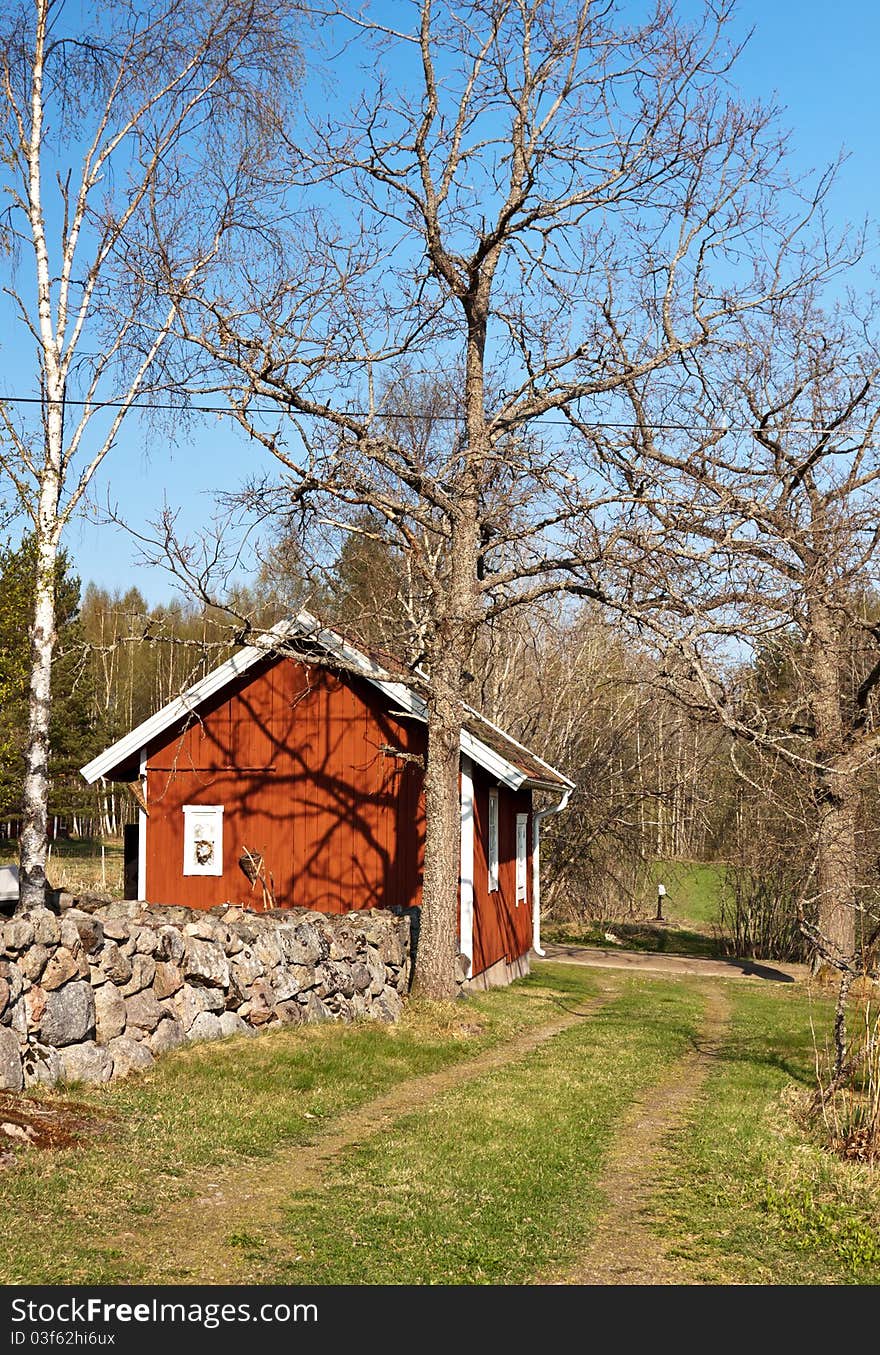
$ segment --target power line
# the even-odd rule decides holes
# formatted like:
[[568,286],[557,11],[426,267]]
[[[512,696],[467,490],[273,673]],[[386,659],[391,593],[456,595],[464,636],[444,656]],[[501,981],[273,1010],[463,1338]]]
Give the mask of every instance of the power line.
[[[0,395],[0,404],[40,405],[56,403],[93,410],[129,408],[146,412],[166,412],[229,415],[234,412],[228,405],[186,404],[137,400],[111,400],[91,401],[66,397],[60,401],[38,396]],[[414,411],[378,411],[342,410],[336,412],[343,417],[366,420],[400,420],[461,423],[462,417],[454,414],[422,413]],[[762,432],[773,435],[775,430],[754,425],[705,425],[666,422],[651,424],[652,431],[671,432],[756,434]],[[248,406],[247,413],[274,416],[285,413],[292,416],[319,418],[321,413],[309,414],[279,404],[271,406]],[[816,425],[806,418],[794,418],[788,423],[799,431],[820,434],[832,434],[841,430],[833,426]],[[640,425],[634,422],[601,420],[582,420],[586,427],[625,431],[636,430]],[[543,426],[572,427],[569,420],[537,417]]]

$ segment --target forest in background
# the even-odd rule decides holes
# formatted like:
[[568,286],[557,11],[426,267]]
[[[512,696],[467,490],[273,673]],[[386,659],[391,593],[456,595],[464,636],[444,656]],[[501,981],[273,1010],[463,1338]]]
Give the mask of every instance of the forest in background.
[[[632,920],[645,910],[655,861],[710,862],[723,867],[725,932],[737,954],[798,959],[804,952],[796,901],[808,892],[816,811],[810,793],[784,761],[774,764],[688,708],[669,688],[669,675],[636,636],[609,622],[594,603],[556,603],[530,613],[504,617],[483,635],[473,659],[471,703],[569,775],[578,786],[566,813],[547,821],[543,864],[545,916],[561,923]],[[78,772],[83,764],[228,657],[255,626],[269,626],[303,604],[373,651],[392,653],[410,599],[395,550],[372,533],[348,535],[332,559],[312,562],[289,535],[276,540],[250,584],[233,590],[227,612],[187,598],[150,607],[137,589],[113,592],[89,582],[83,588],[65,555],[58,563],[59,629],[53,710],[50,810],[53,837],[114,839],[137,815],[137,801],[123,785],[87,786]],[[33,547],[27,538],[20,547],[7,546],[0,559],[0,831],[10,840],[18,834],[27,697],[27,635],[21,624],[33,583]],[[798,696],[798,655],[794,644],[778,640],[736,676],[739,700],[783,721]],[[874,896],[880,871],[877,774],[866,772],[859,833],[862,889]],[[849,686],[855,691],[860,670],[854,640]]]

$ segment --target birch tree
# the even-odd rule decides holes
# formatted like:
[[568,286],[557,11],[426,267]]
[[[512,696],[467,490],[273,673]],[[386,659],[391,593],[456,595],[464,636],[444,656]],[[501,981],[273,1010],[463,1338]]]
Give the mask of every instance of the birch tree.
[[[242,426],[279,464],[280,480],[252,486],[257,515],[317,505],[326,530],[350,530],[357,512],[380,514],[427,602],[399,639],[427,701],[426,828],[423,906],[415,986],[436,999],[454,993],[459,827],[459,742],[474,636],[506,608],[525,605],[568,586],[596,595],[581,567],[602,557],[610,512],[586,455],[554,426],[564,408],[591,417],[613,417],[613,392],[704,347],[735,316],[793,285],[804,264],[793,242],[814,205],[785,184],[781,140],[771,110],[744,104],[729,87],[731,4],[711,4],[693,24],[680,21],[672,4],[661,4],[645,22],[629,24],[615,6],[584,0],[495,0],[454,6],[427,1],[392,6],[377,19],[337,12],[328,32],[345,46],[346,78],[357,83],[351,108],[313,119],[296,142],[290,227],[277,250],[257,260],[251,240],[224,291],[187,288],[167,269],[187,337],[205,353]],[[443,374],[456,385],[451,403],[424,422],[398,403],[405,385]],[[623,331],[631,347],[622,363],[616,339]]]
[[216,0],[201,6],[170,0],[147,6],[132,0],[85,8],[58,0],[24,0],[6,8],[0,27],[2,237],[13,264],[4,289],[6,308],[5,392],[0,400],[0,466],[19,508],[32,525],[36,546],[35,604],[30,627],[30,690],[21,848],[21,907],[44,901],[52,656],[56,635],[55,568],[63,532],[82,505],[88,488],[138,402],[170,391],[162,362],[172,330],[174,308],[145,269],[131,266],[157,232],[172,238],[181,275],[192,280],[215,258],[224,231],[242,207],[257,167],[262,168],[275,113],[277,80],[289,85],[293,52],[288,6]]

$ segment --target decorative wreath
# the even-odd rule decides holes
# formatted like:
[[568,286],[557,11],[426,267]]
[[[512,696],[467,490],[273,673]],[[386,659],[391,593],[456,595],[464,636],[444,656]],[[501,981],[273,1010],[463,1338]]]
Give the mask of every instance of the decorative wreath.
[[209,840],[205,838],[197,838],[194,843],[195,854],[196,860],[199,865],[206,865],[212,860],[214,853],[214,844]]

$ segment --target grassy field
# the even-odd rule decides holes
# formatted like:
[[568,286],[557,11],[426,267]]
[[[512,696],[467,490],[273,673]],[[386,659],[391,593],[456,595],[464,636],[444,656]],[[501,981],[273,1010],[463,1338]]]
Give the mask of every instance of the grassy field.
[[[603,947],[619,943],[629,949],[693,956],[713,957],[726,953],[720,924],[721,903],[724,887],[725,868],[723,864],[657,860],[651,866],[642,897],[633,901],[638,920],[624,919],[546,923],[543,929],[545,939],[563,944],[578,944]],[[659,924],[654,921],[657,904],[657,886],[661,881],[666,887],[667,893],[663,902],[664,923]]]
[[685,1133],[670,1147],[662,1183],[654,1201],[656,1229],[670,1240],[673,1252],[697,1264],[708,1282],[760,1284],[880,1284],[880,1171],[868,1165],[841,1161],[821,1147],[818,1137],[802,1128],[802,1107],[813,1087],[814,1051],[808,1028],[811,1014],[823,1031],[829,1019],[828,1004],[814,1005],[801,991],[742,986],[733,988],[734,1017],[723,1059],[708,1082]]
[[[185,1223],[187,1202],[213,1183],[263,1171],[281,1186],[283,1207],[274,1223],[263,1212],[218,1234],[236,1278],[263,1283],[525,1283],[573,1265],[587,1246],[603,1206],[602,1168],[629,1109],[693,1048],[708,991],[705,980],[634,979],[619,973],[543,964],[528,981],[469,1000],[452,1013],[412,1004],[400,1025],[280,1029],[257,1038],[195,1047],[166,1056],[150,1072],[116,1086],[75,1092],[98,1126],[78,1147],[52,1151],[23,1150],[2,1177],[5,1244],[0,1255],[0,1283],[197,1282],[203,1252]],[[874,1171],[831,1158],[802,1126],[797,1111],[812,1078],[811,1014],[821,1027],[828,1015],[826,999],[809,998],[800,987],[739,982],[724,987],[735,1011],[722,1053],[682,1129],[668,1143],[649,1192],[648,1226],[698,1282],[873,1283],[880,1281],[880,1193]],[[604,1005],[502,1069],[488,1069],[395,1116],[394,1123],[331,1156],[320,1183],[284,1192],[285,1174],[305,1146],[331,1134],[341,1115],[420,1074],[453,1069],[560,1015],[583,1013],[602,983]],[[146,1232],[162,1246],[140,1244]]]
[[[124,874],[123,846],[121,839],[110,838],[103,841],[96,839],[61,838],[51,843],[47,868],[47,877],[52,887],[73,893],[94,890],[119,898],[123,896]],[[8,841],[0,845],[0,864],[18,864],[18,842]]]

